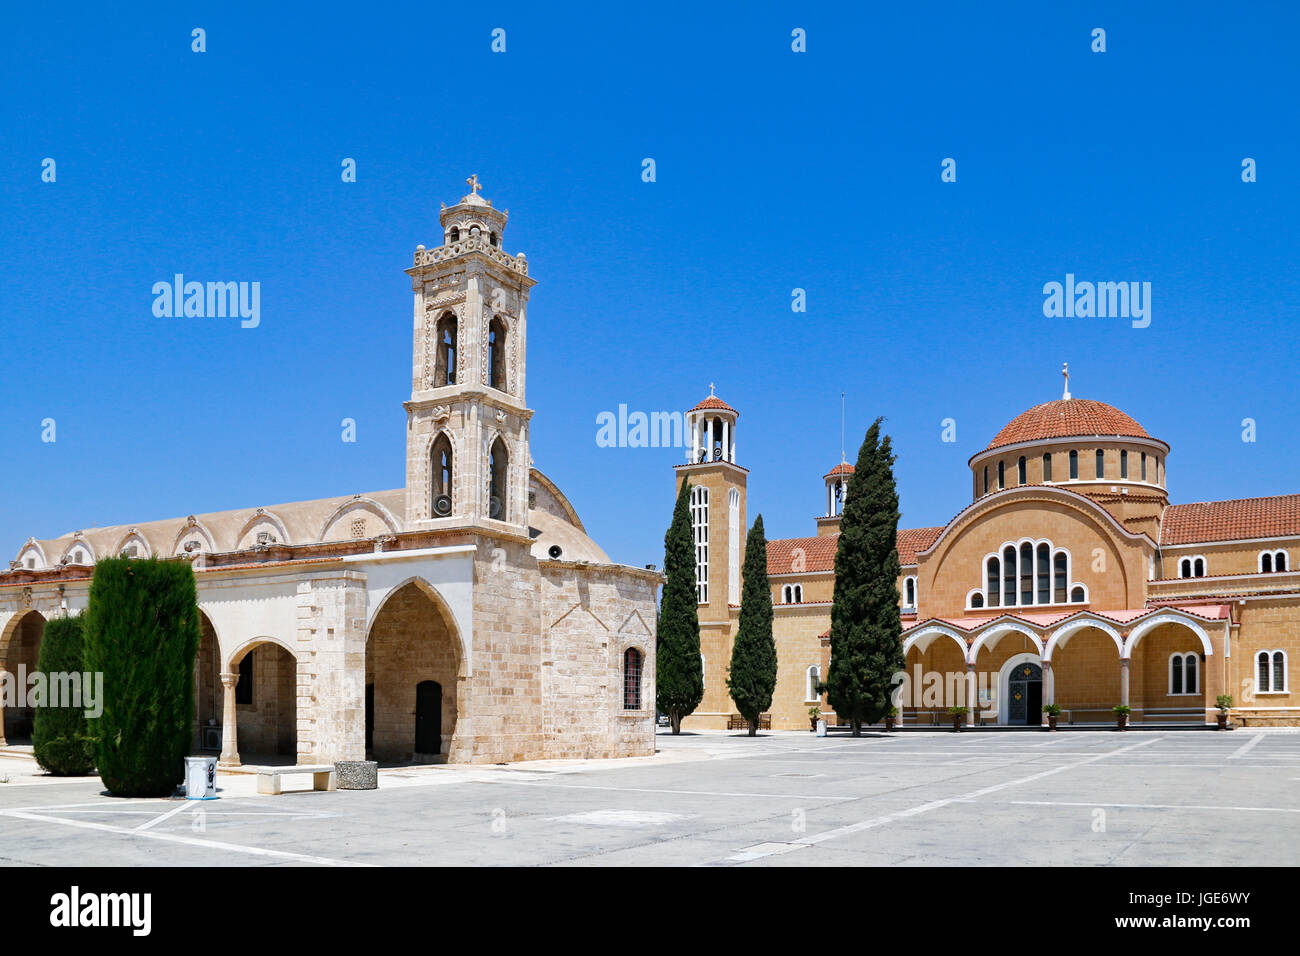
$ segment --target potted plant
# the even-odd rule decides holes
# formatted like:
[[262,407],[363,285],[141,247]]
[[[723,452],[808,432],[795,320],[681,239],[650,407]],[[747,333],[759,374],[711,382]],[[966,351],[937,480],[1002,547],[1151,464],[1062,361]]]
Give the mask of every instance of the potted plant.
[[891,706],[885,717],[885,728],[887,732],[892,732],[895,726],[898,715],[898,708],[895,706]]
[[1122,731],[1126,729],[1131,709],[1128,705],[1117,705],[1112,709],[1116,716],[1117,724],[1117,730]]
[[1052,703],[1042,705],[1042,712],[1047,715],[1049,731],[1056,731],[1061,708],[1057,705]]
[[1216,696],[1216,702],[1219,712],[1217,715],[1218,730],[1227,730],[1229,711],[1234,703],[1234,698],[1230,695],[1224,695]]
[[948,708],[947,714],[952,718],[953,728],[954,732],[959,732],[965,717],[968,712],[968,708],[964,706],[956,706]]
[[817,728],[817,723],[819,719],[821,719],[822,714],[819,706],[814,706],[807,711],[810,719],[810,730],[815,732]]

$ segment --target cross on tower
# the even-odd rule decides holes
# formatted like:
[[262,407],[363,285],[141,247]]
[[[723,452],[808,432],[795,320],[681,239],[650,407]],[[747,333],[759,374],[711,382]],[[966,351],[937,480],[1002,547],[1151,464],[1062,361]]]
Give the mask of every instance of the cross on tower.
[[709,386],[710,388],[710,395],[713,396],[714,394],[714,390],[715,388],[714,383],[711,382]]
[[1063,363],[1062,373],[1065,381],[1064,387],[1063,400],[1067,400],[1071,398],[1069,390],[1069,378],[1068,363]]
[[481,185],[478,180],[477,173],[471,175],[466,181],[471,189],[471,195],[475,194],[481,190]]

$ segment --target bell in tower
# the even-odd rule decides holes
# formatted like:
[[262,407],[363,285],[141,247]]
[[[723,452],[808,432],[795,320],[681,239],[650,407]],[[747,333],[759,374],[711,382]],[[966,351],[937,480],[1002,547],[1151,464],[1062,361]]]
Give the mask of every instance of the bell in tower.
[[466,181],[470,191],[455,204],[440,211],[441,243],[431,248],[417,246],[410,275],[414,300],[413,376],[411,398],[407,403],[407,518],[413,528],[438,528],[477,524],[526,532],[530,462],[528,430],[532,412],[525,404],[526,306],[533,281],[525,255],[506,253],[502,243],[509,214],[480,195],[481,186],[475,174]]

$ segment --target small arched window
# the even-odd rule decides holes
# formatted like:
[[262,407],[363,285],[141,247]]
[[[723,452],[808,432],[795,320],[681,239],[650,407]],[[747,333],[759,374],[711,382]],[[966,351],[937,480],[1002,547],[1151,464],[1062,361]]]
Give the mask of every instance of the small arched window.
[[1078,453],[1077,449],[1069,451],[1069,478],[1073,480],[1078,478],[1079,470]]
[[1198,557],[1193,560],[1193,577],[1204,577],[1206,573],[1205,559]]
[[1192,576],[1192,565],[1190,559],[1185,558],[1180,560],[1179,565],[1179,578],[1188,578]]
[[1083,587],[1076,586],[1071,592],[1071,603],[1084,603],[1086,600],[1086,595]]
[[810,703],[819,701],[820,697],[819,689],[820,679],[820,669],[818,665],[811,665],[806,670],[805,702]]
[[1273,557],[1271,553],[1266,552],[1260,555],[1260,570],[1264,573],[1271,573],[1273,570]]
[[793,589],[794,603],[802,603],[802,589],[801,585],[796,584]]
[[1259,561],[1260,571],[1264,573],[1283,572],[1288,571],[1288,557],[1285,550],[1260,552]]
[[792,603],[792,587],[788,584],[783,586],[782,591],[782,599],[781,603],[787,604]]
[[433,443],[430,454],[430,516],[435,517],[444,517],[452,514],[453,464],[453,455],[449,437],[442,433]]
[[1042,457],[1042,465],[1043,481],[1048,482],[1052,481],[1052,455],[1046,452]]
[[1121,450],[1120,455],[1120,479],[1128,479],[1128,450]]
[[498,247],[498,235],[495,231],[491,232],[489,237],[490,245],[494,247]]
[[1170,695],[1187,694],[1195,694],[1199,692],[1198,673],[1199,658],[1195,652],[1173,653],[1170,658],[1170,668],[1169,691]]
[[916,608],[916,588],[917,582],[914,576],[909,576],[904,579],[903,607],[908,608]]
[[637,648],[629,648],[625,651],[623,663],[623,710],[641,710],[641,702],[642,654]]
[[454,242],[459,241],[460,237],[460,231],[458,226],[452,226],[449,231],[449,241]]
[[1098,449],[1095,456],[1096,460],[1096,468],[1095,475],[1097,479],[1101,479],[1105,477],[1104,470],[1104,452],[1102,449]]
[[1288,561],[1287,552],[1283,551],[1278,551],[1275,555],[1275,561],[1274,563],[1275,571],[1283,572],[1288,570]]
[[507,495],[508,455],[504,441],[499,437],[493,442],[489,460],[489,517],[501,520],[507,520]]
[[984,606],[984,594],[977,590],[970,595],[970,607],[973,609],[982,609]]
[[506,391],[506,368],[505,361],[506,331],[504,323],[498,316],[494,316],[489,324],[488,333],[488,383],[490,387],[502,391]]
[[456,376],[457,336],[457,319],[453,312],[445,312],[439,320],[436,327],[436,357],[435,374],[432,388],[455,384]]
[[1019,485],[1027,484],[1027,461],[1025,456],[1020,456],[1018,460],[1017,469],[1017,479]]
[[1002,490],[1005,486],[1004,463],[1005,462],[999,461],[997,465],[997,484],[998,490]]

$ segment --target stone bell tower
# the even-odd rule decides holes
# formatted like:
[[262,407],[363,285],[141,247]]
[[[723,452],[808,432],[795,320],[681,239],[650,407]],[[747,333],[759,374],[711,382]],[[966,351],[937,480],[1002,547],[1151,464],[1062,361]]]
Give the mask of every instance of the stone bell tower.
[[474,526],[526,534],[530,467],[529,424],[533,412],[525,405],[526,336],[526,304],[533,281],[524,254],[506,254],[502,244],[509,210],[499,210],[478,194],[481,187],[475,174],[468,179],[469,193],[439,214],[443,237],[436,247],[417,246],[410,275],[414,300],[413,382],[410,400],[404,403],[407,413],[407,526],[413,530]]

